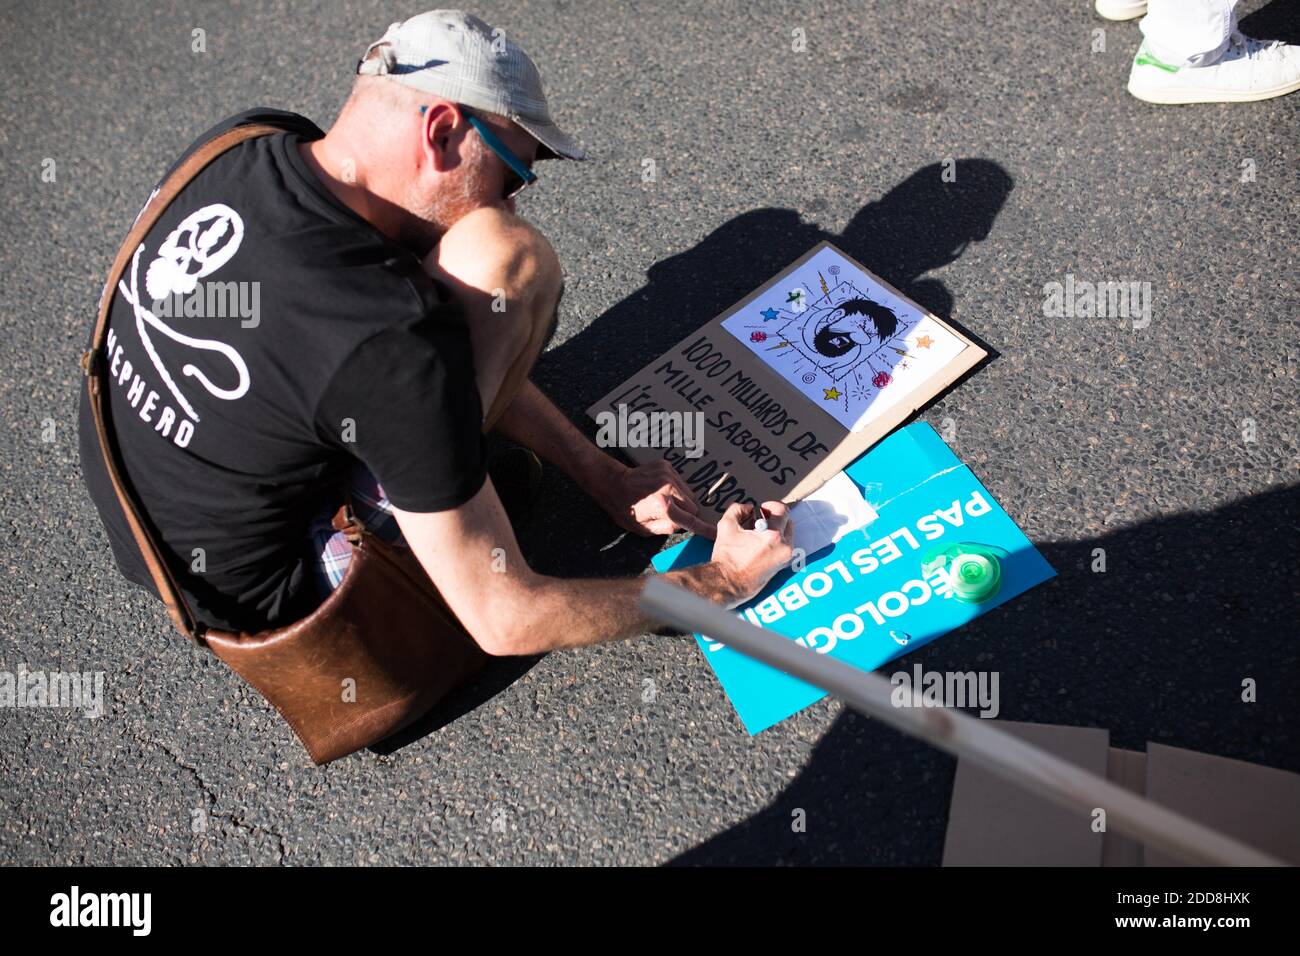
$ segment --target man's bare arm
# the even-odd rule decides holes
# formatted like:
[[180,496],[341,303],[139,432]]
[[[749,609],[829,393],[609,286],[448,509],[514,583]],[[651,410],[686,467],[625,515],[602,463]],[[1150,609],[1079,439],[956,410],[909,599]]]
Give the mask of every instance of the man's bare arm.
[[712,538],[716,535],[713,524],[701,516],[701,506],[681,475],[664,459],[629,467],[596,447],[533,382],[527,381],[498,423],[495,431],[529,448],[564,471],[623,528],[644,535],[670,534],[682,530]]
[[598,448],[530,380],[525,382],[519,393],[498,422],[495,430],[507,438],[529,448],[564,471],[581,489],[591,494],[618,478],[627,467]]
[[[563,580],[535,573],[526,563],[490,479],[470,501],[456,509],[429,513],[394,512],[405,538],[454,613],[480,646],[492,655],[524,655],[615,640],[644,633],[655,625],[637,609],[644,578]],[[769,515],[769,531],[759,532],[740,527],[747,516],[744,506],[732,506],[719,524],[712,562],[667,574],[669,580],[717,603],[732,607],[752,597],[791,556],[792,530],[784,504],[773,502],[763,504]]]

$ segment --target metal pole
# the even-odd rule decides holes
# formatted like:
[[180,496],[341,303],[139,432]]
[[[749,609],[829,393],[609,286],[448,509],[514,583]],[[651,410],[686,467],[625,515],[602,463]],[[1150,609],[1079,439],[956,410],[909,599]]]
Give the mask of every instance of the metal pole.
[[742,620],[726,610],[658,577],[651,577],[644,590],[640,605],[649,616],[687,631],[698,632],[795,677],[819,687],[857,709],[938,748],[975,763],[1064,807],[1090,814],[1096,808],[1105,808],[1107,825],[1146,844],[1197,864],[1240,866],[1285,866],[1282,861],[1152,802],[997,728],[993,723],[953,710],[918,707],[895,707],[891,701],[892,685],[881,675],[863,671]]

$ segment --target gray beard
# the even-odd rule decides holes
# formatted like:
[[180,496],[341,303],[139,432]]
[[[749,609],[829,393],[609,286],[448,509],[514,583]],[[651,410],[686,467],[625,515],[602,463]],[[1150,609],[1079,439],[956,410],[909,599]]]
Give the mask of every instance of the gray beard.
[[399,232],[399,242],[416,251],[421,258],[429,253],[448,229],[463,216],[484,205],[486,181],[484,149],[479,145],[466,161],[464,170],[456,185],[429,197],[411,197],[406,208],[412,213],[404,222]]

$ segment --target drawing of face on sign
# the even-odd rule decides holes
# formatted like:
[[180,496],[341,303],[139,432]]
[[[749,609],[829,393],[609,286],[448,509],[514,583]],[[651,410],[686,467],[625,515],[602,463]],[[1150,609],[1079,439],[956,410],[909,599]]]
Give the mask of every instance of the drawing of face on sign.
[[815,362],[819,369],[838,381],[869,358],[882,344],[894,336],[898,328],[898,318],[892,310],[864,297],[851,297],[832,306],[810,311],[800,329],[804,354]]

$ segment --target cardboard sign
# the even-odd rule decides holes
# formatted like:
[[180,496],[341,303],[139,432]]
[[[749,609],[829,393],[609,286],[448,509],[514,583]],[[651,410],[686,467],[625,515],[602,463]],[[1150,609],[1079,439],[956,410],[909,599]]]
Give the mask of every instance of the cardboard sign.
[[[996,726],[1160,805],[1294,865],[1300,864],[1300,775],[1279,769],[1150,742],[1143,753],[1109,746],[1110,734],[1104,729],[999,721]],[[1091,820],[962,758],[955,775],[943,857],[943,866],[1177,866],[1183,861],[1163,850],[1146,846],[1112,828],[1097,833]]]
[[[802,570],[783,569],[757,598],[736,611],[739,617],[868,671],[924,645],[1055,575],[1053,570],[972,473],[953,454],[928,424],[917,423],[897,432],[845,470],[874,515],[865,526],[841,536],[823,550],[806,555]],[[822,698],[825,692],[698,634],[696,640],[749,734],[756,734]],[[934,552],[958,543],[979,545],[999,551],[1000,582],[995,593],[978,603],[960,601],[945,570],[923,571],[923,561]],[[653,564],[661,572],[708,561],[713,543],[697,536],[656,556]]]
[[987,353],[959,331],[910,300],[829,243],[824,241],[766,284],[645,367],[587,410],[601,429],[600,444],[620,447],[638,463],[664,457],[680,472],[704,505],[703,515],[714,522],[733,502],[795,501],[819,487],[984,358]]

